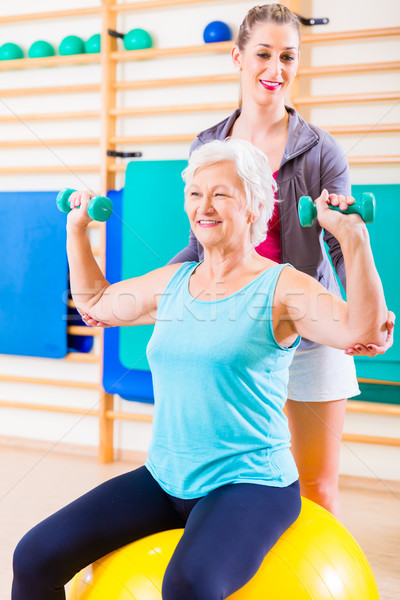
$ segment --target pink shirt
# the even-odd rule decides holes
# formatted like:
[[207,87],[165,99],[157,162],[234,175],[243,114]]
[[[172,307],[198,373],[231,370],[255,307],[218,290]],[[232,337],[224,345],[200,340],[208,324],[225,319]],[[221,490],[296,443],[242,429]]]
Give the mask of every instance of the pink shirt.
[[[275,262],[280,264],[282,262],[281,257],[280,228],[278,202],[275,202],[272,216],[268,224],[268,231],[266,239],[257,246],[256,250],[258,254]],[[276,179],[278,171],[272,173],[275,181]],[[277,194],[275,191],[275,199],[277,199]]]

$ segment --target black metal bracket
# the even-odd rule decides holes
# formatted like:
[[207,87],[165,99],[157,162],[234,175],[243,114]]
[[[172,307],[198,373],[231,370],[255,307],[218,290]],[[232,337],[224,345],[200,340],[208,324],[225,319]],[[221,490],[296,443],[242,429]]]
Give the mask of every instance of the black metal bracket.
[[142,152],[138,151],[139,152],[121,152],[112,150],[108,150],[107,152],[107,156],[113,157],[126,158],[136,158],[141,157],[143,156]]
[[108,29],[108,34],[113,37],[123,39],[125,34],[123,34],[114,30],[110,29]]
[[329,23],[329,18],[306,18],[300,15],[296,14],[297,17],[302,25],[309,26],[321,25],[325,25]]

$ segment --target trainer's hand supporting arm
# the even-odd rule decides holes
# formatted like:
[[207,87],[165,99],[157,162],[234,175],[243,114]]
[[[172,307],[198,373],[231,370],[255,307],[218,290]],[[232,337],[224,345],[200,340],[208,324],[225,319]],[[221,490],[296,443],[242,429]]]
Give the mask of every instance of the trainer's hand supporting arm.
[[356,356],[363,356],[374,357],[377,355],[382,355],[393,346],[394,338],[394,326],[396,317],[394,313],[389,310],[388,312],[386,324],[386,337],[384,345],[379,346],[375,344],[368,343],[367,345],[363,345],[358,343],[353,347],[346,349],[345,354]]

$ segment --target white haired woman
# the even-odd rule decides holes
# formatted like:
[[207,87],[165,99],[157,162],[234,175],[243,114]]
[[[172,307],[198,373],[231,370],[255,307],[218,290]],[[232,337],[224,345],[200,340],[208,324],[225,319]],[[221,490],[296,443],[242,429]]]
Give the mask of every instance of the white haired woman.
[[[323,242],[327,243],[332,264],[344,287],[347,283],[343,255],[337,239],[316,222],[313,227],[305,229],[300,226],[297,215],[297,202],[301,195],[319,196],[325,187],[333,194],[350,195],[349,168],[342,149],[329,133],[306,121],[285,102],[298,69],[300,53],[300,24],[297,16],[282,4],[268,3],[250,8],[241,25],[232,52],[233,64],[240,74],[241,106],[226,119],[199,133],[190,150],[215,139],[222,140],[229,136],[250,141],[266,154],[276,179],[280,202],[276,202],[269,226],[269,235],[256,246],[257,253],[278,263],[287,263],[312,276],[330,291],[340,296],[339,286]],[[360,393],[352,355],[373,356],[384,353],[392,346],[395,316],[390,310],[387,317],[387,338],[380,348],[370,341],[366,345],[357,340],[345,351],[316,343],[303,338],[290,367],[286,408],[292,439],[292,449],[299,472],[301,494],[340,517],[339,488],[339,459],[347,399]],[[191,230],[189,245],[175,256],[169,263],[202,261],[204,251],[200,240]],[[105,326],[83,314],[82,318],[89,326]]]
[[[156,323],[147,351],[154,382],[155,402],[153,436],[145,466],[104,483],[40,523],[21,540],[14,554],[13,600],[60,600],[65,597],[63,586],[78,570],[113,550],[142,537],[162,530],[184,527],[184,534],[172,557],[163,580],[163,600],[222,600],[244,585],[254,575],[267,552],[299,515],[300,499],[297,469],[290,450],[290,435],[283,409],[287,391],[288,369],[301,336],[339,348],[346,348],[357,340],[384,343],[387,310],[380,280],[375,268],[365,226],[360,217],[328,210],[328,203],[338,204],[338,197],[324,190],[317,202],[319,223],[339,238],[346,258],[348,304],[323,288],[317,281],[286,264],[278,265],[253,250],[263,237],[274,206],[274,184],[265,154],[247,142],[233,139],[206,144],[193,153],[185,174],[185,205],[191,227],[204,248],[204,261],[169,265],[142,276],[111,285],[106,281],[93,256],[86,231],[89,220],[86,209],[90,194],[80,191],[71,197],[72,207],[83,206],[68,213],[67,244],[73,297],[79,310],[112,327]],[[354,200],[340,200],[342,209]]]

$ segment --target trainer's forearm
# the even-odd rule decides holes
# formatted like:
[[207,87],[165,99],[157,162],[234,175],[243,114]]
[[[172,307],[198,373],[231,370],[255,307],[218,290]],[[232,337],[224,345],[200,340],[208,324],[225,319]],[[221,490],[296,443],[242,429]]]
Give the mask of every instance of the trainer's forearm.
[[70,283],[71,291],[76,307],[82,312],[89,312],[91,307],[98,301],[106,289],[109,285],[104,276],[93,255],[88,235],[86,229],[69,226],[67,229],[67,250],[70,272]]
[[350,235],[343,236],[340,242],[344,257],[347,279],[346,295],[347,293],[348,326],[355,336],[355,340],[360,343],[383,345],[387,334],[385,326],[387,315],[387,311],[382,284],[375,265],[369,241],[369,235],[366,226],[361,224],[352,230]]

